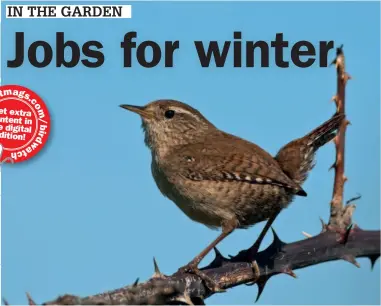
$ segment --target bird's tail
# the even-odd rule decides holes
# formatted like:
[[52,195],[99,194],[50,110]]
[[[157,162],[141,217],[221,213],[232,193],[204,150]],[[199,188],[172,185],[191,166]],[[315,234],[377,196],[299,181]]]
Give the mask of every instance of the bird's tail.
[[295,140],[289,143],[279,150],[279,151],[275,158],[285,173],[298,184],[302,185],[307,178],[309,171],[315,166],[314,157],[317,150],[335,137],[338,129],[345,115],[340,113],[341,114],[336,114],[330,119],[303,137]]

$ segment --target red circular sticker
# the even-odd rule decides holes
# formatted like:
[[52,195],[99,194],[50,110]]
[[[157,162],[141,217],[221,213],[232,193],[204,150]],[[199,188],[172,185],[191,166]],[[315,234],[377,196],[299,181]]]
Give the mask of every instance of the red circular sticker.
[[47,141],[50,129],[50,116],[44,101],[34,92],[27,88],[16,85],[5,85],[0,87],[0,149],[2,149],[2,154],[0,154],[1,161],[8,162],[12,159],[15,163],[27,160],[34,156],[40,151]]

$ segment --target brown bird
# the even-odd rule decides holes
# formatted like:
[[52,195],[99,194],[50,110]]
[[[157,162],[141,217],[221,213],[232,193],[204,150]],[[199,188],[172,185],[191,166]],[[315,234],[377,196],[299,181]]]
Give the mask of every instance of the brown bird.
[[158,100],[143,106],[119,105],[123,108],[141,115],[146,145],[150,148],[152,155],[151,170],[156,183],[161,192],[172,201],[191,219],[212,228],[222,228],[222,233],[205,249],[180,271],[196,273],[204,279],[212,290],[219,291],[218,287],[203,273],[197,268],[202,259],[222,240],[237,228],[247,228],[262,221],[268,220],[258,239],[250,250],[250,258],[257,252],[266,233],[280,211],[291,203],[294,197],[307,195],[301,186],[306,179],[309,171],[313,168],[315,151],[334,138],[343,116],[337,114],[307,135],[291,142],[282,148],[274,157],[255,144],[218,129],[197,110],[186,104],[175,100]]

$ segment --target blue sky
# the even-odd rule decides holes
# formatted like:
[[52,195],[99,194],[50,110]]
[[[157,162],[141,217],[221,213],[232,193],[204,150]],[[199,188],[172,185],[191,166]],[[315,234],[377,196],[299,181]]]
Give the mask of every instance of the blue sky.
[[[243,39],[272,41],[280,31],[290,43],[305,39],[317,45],[320,40],[334,40],[336,45],[344,44],[348,71],[354,78],[347,86],[347,115],[352,123],[347,132],[346,174],[349,180],[345,187],[345,199],[362,194],[353,220],[365,229],[380,229],[380,3],[350,2],[343,3],[209,2],[133,2],[133,19],[103,20],[6,19],[2,15],[2,83],[26,86],[38,93],[48,106],[53,124],[48,144],[36,157],[26,163],[3,166],[2,222],[2,295],[14,304],[26,303],[24,292],[29,291],[38,302],[44,302],[66,292],[83,296],[131,284],[138,276],[143,281],[153,274],[152,256],[156,257],[162,272],[169,274],[187,262],[219,234],[190,220],[172,203],[160,194],[150,174],[150,154],[144,145],[138,117],[119,108],[122,103],[142,105],[159,98],[169,98],[181,100],[197,108],[219,128],[254,142],[273,154],[285,143],[310,131],[331,116],[335,110],[330,100],[336,89],[335,68],[319,68],[317,63],[305,70],[294,66],[287,69],[276,68],[272,54],[270,68],[233,68],[231,55],[225,68],[201,68],[193,44],[194,40],[231,40],[235,31],[242,31]],[[360,258],[361,270],[344,261],[331,262],[296,271],[298,279],[283,275],[272,278],[261,297],[259,304],[380,304],[380,263],[371,273],[369,260]],[[328,221],[333,175],[328,169],[334,159],[334,146],[329,144],[318,152],[317,165],[304,186],[308,198],[299,198],[279,216],[274,226],[281,238],[287,242],[303,239],[302,230],[316,235],[320,230],[319,216]],[[6,69],[6,61],[14,58],[14,35],[15,31],[25,31],[26,45],[36,40],[46,40],[54,46],[55,32],[64,31],[66,38],[81,43],[90,40],[101,40],[106,60],[101,68],[91,69],[80,66],[71,69],[48,67],[39,70],[26,63],[18,69]],[[127,31],[138,31],[138,40],[154,40],[162,43],[166,40],[180,40],[180,48],[175,55],[175,67],[146,69],[141,67],[123,68],[120,42]],[[252,244],[263,227],[263,223],[245,231],[238,230],[219,246],[223,254],[232,254]],[[252,304],[257,296],[255,287],[240,286],[206,300],[210,304]],[[263,243],[264,248],[272,239],[269,234]]]

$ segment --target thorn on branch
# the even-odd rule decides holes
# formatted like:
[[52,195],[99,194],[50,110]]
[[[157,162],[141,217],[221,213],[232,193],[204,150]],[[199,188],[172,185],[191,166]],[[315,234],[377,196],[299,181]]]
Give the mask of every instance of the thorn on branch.
[[346,201],[346,205],[348,205],[354,202],[355,201],[356,201],[360,199],[361,199],[362,196],[360,195],[358,195]]
[[32,298],[28,292],[26,292],[26,294],[28,301],[28,305],[37,305]]
[[217,247],[214,247],[215,255],[215,260],[220,262],[227,261],[228,259],[224,257],[218,249]]
[[154,256],[153,258],[154,268],[155,273],[160,274],[162,273],[160,271],[156,260]]
[[220,251],[219,251],[217,247],[214,247],[215,255],[216,258],[224,258]]
[[352,255],[345,255],[341,258],[344,260],[348,262],[353,264],[354,265],[358,268],[360,268],[360,266],[358,262],[356,261],[354,256]]
[[3,304],[8,306],[9,305],[8,301],[4,298],[2,298]]
[[320,219],[322,227],[322,232],[323,232],[327,231],[328,227],[328,226],[320,216]]
[[373,270],[376,263],[376,262],[380,256],[381,255],[377,254],[375,255],[371,255],[367,257],[370,259],[371,265],[371,270]]
[[[229,255],[230,259],[229,261],[231,262],[235,262],[239,261],[244,260],[248,261],[249,257],[251,260],[255,258],[254,256],[256,256],[258,249],[258,247],[255,242],[250,248],[241,251],[235,256]],[[271,228],[273,235],[273,239],[272,243],[268,246],[267,250],[270,250],[274,252],[281,250],[286,243],[281,240],[275,231],[273,227],[271,227]]]
[[230,261],[229,259],[224,257],[218,249],[217,247],[214,247],[215,254],[215,258],[214,259],[210,264],[208,267],[219,267],[223,265],[225,263]]
[[287,267],[287,269],[286,267],[283,271],[283,273],[288,275],[294,278],[297,278],[297,275],[291,270],[293,269],[291,269]]
[[154,273],[152,277],[153,278],[165,278],[165,275],[161,273],[157,263],[155,257],[153,257],[154,269]]
[[133,287],[136,287],[137,286],[139,282],[139,278],[137,278],[133,284]]
[[345,84],[350,80],[353,78],[348,74],[346,72],[343,76],[343,80]]
[[259,299],[261,295],[262,294],[266,284],[268,280],[268,278],[263,278],[265,279],[258,280],[256,284],[258,285],[258,291],[257,296],[255,301],[256,303]]
[[271,228],[273,235],[273,242],[271,243],[271,247],[272,246],[279,250],[285,245],[285,242],[282,241],[277,234],[273,227],[271,227]]
[[307,238],[309,238],[314,237],[312,235],[303,231],[302,230],[302,234]]

